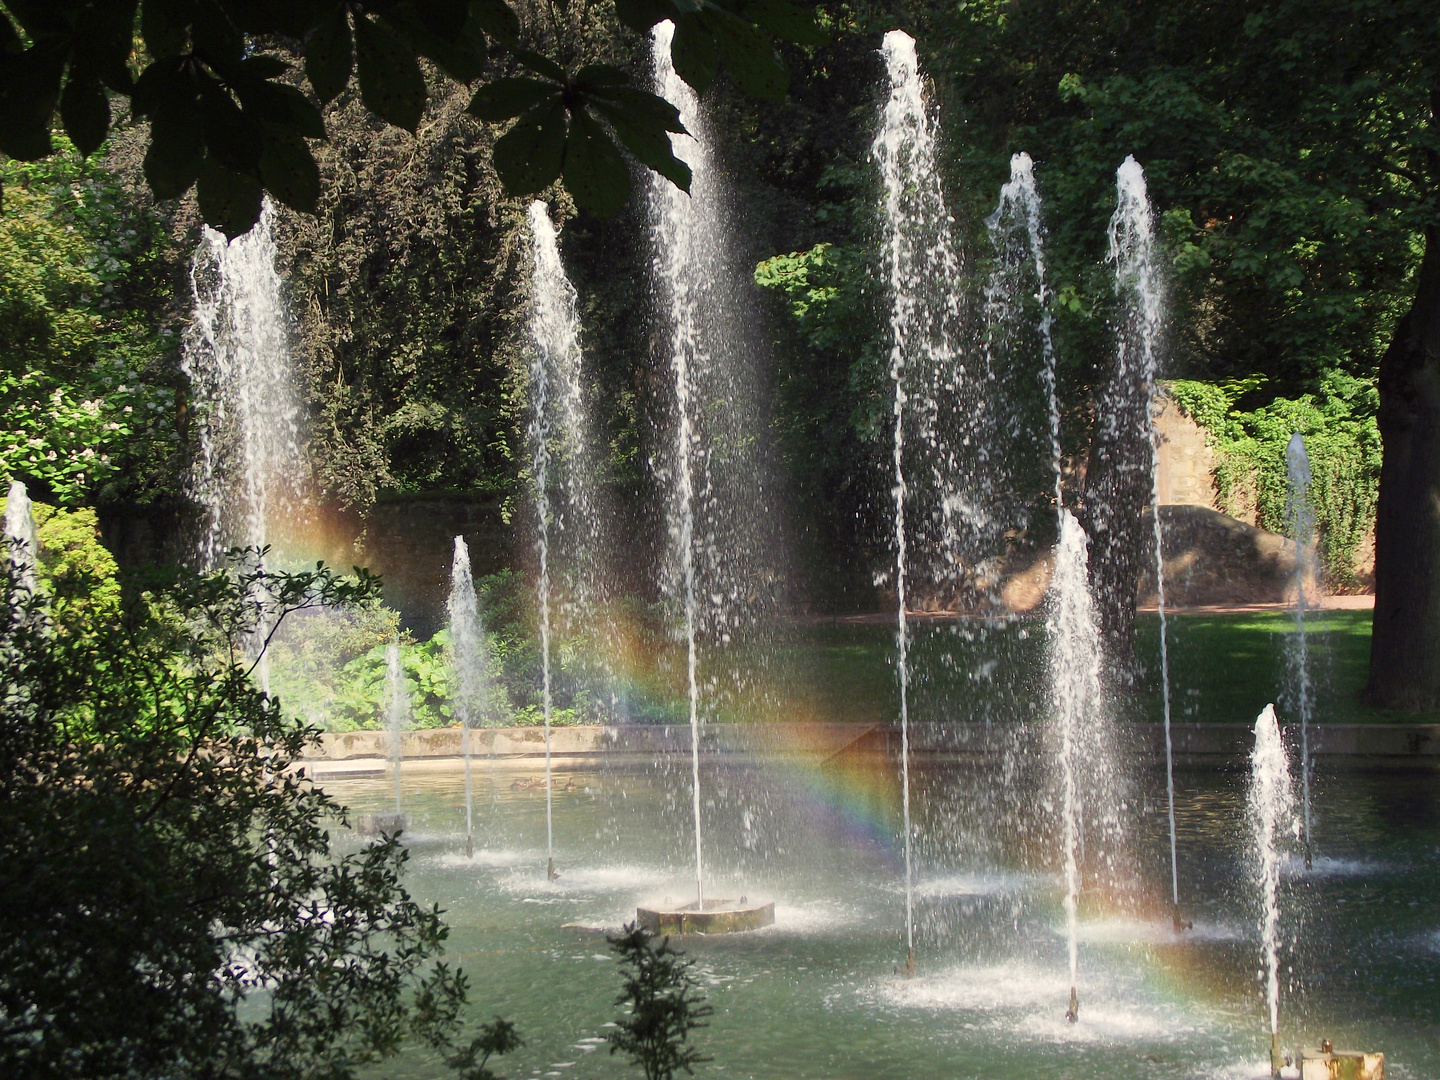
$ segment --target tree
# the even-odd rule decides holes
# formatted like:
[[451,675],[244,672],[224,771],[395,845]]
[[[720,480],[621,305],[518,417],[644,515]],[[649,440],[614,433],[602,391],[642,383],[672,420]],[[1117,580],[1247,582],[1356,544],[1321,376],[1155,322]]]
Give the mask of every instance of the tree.
[[1197,4],[1114,4],[1093,0],[1024,0],[926,12],[934,31],[954,44],[938,58],[959,87],[972,132],[965,140],[1032,152],[1047,201],[1057,296],[1056,338],[1082,384],[1095,385],[1092,366],[1072,358],[1106,355],[1107,288],[1097,249],[1113,201],[1107,189],[1116,164],[1130,152],[1144,165],[1170,254],[1173,314],[1169,376],[1264,377],[1268,394],[1296,397],[1317,390],[1330,372],[1379,381],[1379,419],[1384,448],[1377,527],[1377,600],[1369,697],[1378,705],[1432,709],[1440,698],[1440,525],[1433,509],[1440,459],[1440,398],[1435,391],[1440,258],[1434,238],[1440,209],[1440,141],[1435,112],[1440,76],[1440,17],[1430,0],[1213,0]]
[[[51,126],[55,112],[83,155],[99,149],[111,127],[110,94],[128,96],[134,115],[151,122],[145,176],[158,199],[176,198],[194,186],[204,219],[233,237],[255,224],[265,191],[295,210],[314,214],[320,192],[319,172],[307,141],[326,138],[324,122],[314,100],[292,85],[285,45],[302,51],[305,83],[322,104],[339,96],[355,73],[365,108],[398,127],[415,132],[429,97],[421,57],[458,83],[479,83],[469,110],[483,120],[516,123],[494,144],[493,165],[510,195],[535,194],[561,179],[580,206],[605,216],[625,202],[631,181],[621,146],[636,160],[688,190],[689,168],[673,155],[668,135],[685,131],[675,108],[658,96],[630,85],[627,73],[611,65],[587,64],[573,71],[528,48],[520,16],[503,0],[86,0],[5,0],[0,16],[0,153],[33,161],[52,153]],[[673,51],[677,73],[702,92],[722,69],[748,94],[783,99],[789,78],[771,38],[814,42],[819,34],[811,11],[788,0],[615,0],[618,22],[640,34],[666,18],[676,23]],[[492,65],[508,55],[503,76]],[[134,41],[137,17],[142,48]]]
[[633,923],[623,926],[621,936],[607,939],[624,971],[624,989],[615,1001],[628,1009],[616,1022],[617,1030],[607,1037],[611,1053],[624,1052],[641,1068],[646,1080],[672,1080],[679,1069],[693,1074],[693,1066],[708,1060],[686,1043],[692,1030],[707,1026],[703,1020],[712,1013],[690,972],[694,962],[681,959],[684,955],[671,948],[668,937],[662,937],[657,946],[652,933]]
[[438,910],[415,903],[399,882],[406,855],[394,835],[337,856],[326,827],[345,824],[345,810],[311,783],[294,761],[318,734],[286,716],[251,680],[256,628],[278,626],[288,614],[308,606],[363,601],[377,593],[374,578],[340,579],[323,568],[299,574],[165,572],[125,580],[123,592],[83,571],[97,560],[51,559],[43,552],[41,590],[31,594],[6,558],[0,568],[0,900],[0,1073],[34,1077],[206,1076],[349,1077],[363,1064],[390,1055],[410,1036],[448,1048],[466,995],[464,974],[438,961],[447,932]]

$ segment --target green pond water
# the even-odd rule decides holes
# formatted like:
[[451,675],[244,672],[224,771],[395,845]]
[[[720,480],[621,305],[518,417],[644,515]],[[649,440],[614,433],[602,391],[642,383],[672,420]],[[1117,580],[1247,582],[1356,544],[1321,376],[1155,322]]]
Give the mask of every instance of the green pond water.
[[[750,1078],[1260,1077],[1266,1075],[1267,1040],[1254,906],[1244,858],[1244,770],[1184,769],[1177,774],[1182,901],[1196,929],[1176,936],[1165,914],[1169,883],[1162,773],[1142,770],[1128,793],[1129,825],[1119,856],[1090,853],[1080,939],[1079,1024],[1064,1022],[1069,985],[1051,804],[1041,767],[1009,757],[979,764],[920,765],[915,772],[917,975],[908,981],[894,972],[904,958],[902,874],[893,772],[884,760],[831,769],[773,761],[704,763],[706,895],[776,900],[776,925],[753,934],[683,939],[716,1013],[696,1041],[713,1060],[698,1067],[698,1076]],[[528,1046],[497,1063],[501,1076],[580,1078],[639,1076],[603,1043],[617,1010],[618,971],[604,941],[644,902],[693,896],[688,761],[588,771],[560,770],[554,806],[558,882],[546,882],[544,795],[521,773],[476,763],[476,854],[466,859],[461,772],[403,774],[411,893],[448,911],[450,954],[470,975],[475,1021],[499,1014],[517,1021]],[[1287,1049],[1329,1038],[1341,1046],[1385,1051],[1388,1077],[1440,1077],[1440,779],[1432,772],[1321,772],[1316,781],[1316,859],[1311,873],[1295,862],[1284,880],[1282,1041]],[[327,781],[327,788],[357,811],[386,809],[394,795],[389,776]],[[438,1058],[413,1050],[377,1073],[406,1079],[447,1075]]]

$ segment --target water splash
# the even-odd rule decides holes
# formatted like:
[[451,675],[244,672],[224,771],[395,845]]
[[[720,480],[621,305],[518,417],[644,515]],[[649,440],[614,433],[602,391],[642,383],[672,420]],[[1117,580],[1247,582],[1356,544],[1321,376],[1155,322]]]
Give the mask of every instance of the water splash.
[[448,604],[452,672],[455,686],[452,701],[462,727],[462,749],[464,772],[467,858],[473,853],[472,727],[483,721],[489,686],[489,673],[485,658],[485,647],[468,547],[462,536],[455,536],[452,562],[451,583]]
[[393,642],[387,645],[386,654],[387,677],[386,682],[386,706],[388,725],[390,731],[395,808],[397,816],[402,813],[401,782],[401,767],[402,755],[401,732],[408,719],[410,711],[410,701],[403,670],[399,643]]
[[1282,738],[1273,705],[1267,705],[1257,718],[1254,728],[1254,746],[1251,756],[1251,778],[1247,801],[1247,816],[1250,827],[1254,878],[1260,901],[1260,929],[1272,1050],[1272,1064],[1278,1064],[1279,968],[1279,883],[1285,855],[1286,837],[1299,831],[1295,816],[1295,798],[1288,754]]
[[[907,407],[913,410],[920,444],[937,445],[937,395],[921,393],[912,398],[906,386],[926,385],[932,372],[945,369],[954,358],[950,332],[959,317],[958,296],[959,263],[950,237],[950,218],[940,186],[933,126],[928,111],[913,37],[897,30],[886,33],[881,47],[890,80],[890,93],[882,108],[880,130],[871,149],[883,178],[884,256],[891,296],[891,331],[890,374],[893,385],[893,485],[896,601],[897,605],[896,644],[901,733],[902,808],[904,833],[907,971],[914,971],[914,916],[912,830],[910,811],[908,583],[906,445]],[[942,491],[939,504],[946,522],[963,501]]]
[[1116,172],[1117,206],[1109,225],[1109,260],[1115,264],[1115,285],[1120,304],[1118,382],[1133,386],[1131,417],[1140,423],[1149,452],[1151,518],[1159,633],[1160,664],[1166,760],[1167,808],[1172,878],[1172,900],[1175,922],[1179,926],[1178,860],[1174,786],[1171,693],[1164,574],[1164,552],[1159,500],[1159,436],[1154,423],[1153,405],[1163,313],[1163,294],[1156,262],[1153,214],[1142,167],[1129,155]]
[[36,531],[31,501],[26,485],[18,480],[12,480],[8,490],[4,522],[4,536],[7,542],[8,555],[18,586],[33,595],[38,588],[36,569],[38,553]]
[[1292,434],[1286,449],[1288,486],[1285,513],[1290,532],[1296,546],[1294,624],[1286,642],[1286,656],[1290,686],[1300,723],[1301,751],[1302,814],[1304,858],[1307,869],[1312,865],[1311,815],[1311,777],[1313,766],[1309,748],[1310,726],[1314,710],[1314,699],[1306,622],[1311,593],[1318,593],[1318,567],[1315,555],[1315,517],[1307,495],[1312,476],[1308,456],[1302,436],[1298,432]]
[[1105,710],[1102,695],[1100,638],[1088,583],[1088,538],[1071,511],[1062,509],[1054,575],[1051,584],[1047,622],[1052,717],[1059,734],[1058,762],[1061,786],[1061,841],[1065,891],[1064,904],[1067,926],[1067,947],[1073,1004],[1078,983],[1078,906],[1081,884],[1080,851],[1083,838],[1085,793],[1103,802],[1104,789],[1096,790],[1096,779],[1103,779]]

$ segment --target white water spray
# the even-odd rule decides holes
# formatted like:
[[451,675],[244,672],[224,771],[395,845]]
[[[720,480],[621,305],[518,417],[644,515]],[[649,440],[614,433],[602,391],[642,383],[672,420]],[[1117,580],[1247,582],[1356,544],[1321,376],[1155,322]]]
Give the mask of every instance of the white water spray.
[[1292,838],[1298,828],[1295,818],[1295,799],[1288,754],[1283,742],[1273,705],[1267,705],[1257,719],[1254,728],[1255,741],[1251,757],[1251,779],[1247,802],[1247,815],[1250,827],[1254,878],[1260,901],[1260,928],[1272,1053],[1272,1070],[1277,1076],[1280,1062],[1278,1046],[1279,988],[1279,891],[1280,872],[1288,836]]
[[1167,806],[1172,878],[1172,905],[1175,924],[1179,929],[1178,860],[1175,811],[1170,673],[1168,662],[1168,633],[1164,583],[1164,553],[1159,501],[1159,437],[1154,425],[1153,403],[1163,314],[1163,295],[1156,263],[1153,215],[1142,167],[1129,155],[1117,171],[1117,206],[1109,225],[1109,260],[1115,264],[1115,285],[1120,304],[1122,331],[1119,337],[1119,368],[1138,384],[1137,393],[1143,394],[1145,438],[1150,447],[1151,493],[1155,583],[1157,600],[1163,717],[1166,755]]
[[[262,550],[271,543],[271,525],[283,515],[295,519],[303,503],[310,472],[301,437],[301,408],[294,384],[289,343],[290,321],[283,299],[272,228],[275,214],[267,198],[258,222],[248,233],[230,240],[207,226],[190,268],[195,317],[186,333],[181,367],[190,380],[199,453],[188,482],[191,496],[205,510],[206,520],[196,551],[201,570],[221,567],[228,549],[240,547]],[[258,672],[263,690],[269,691],[268,653],[260,652]],[[270,629],[261,618],[251,646],[259,650]]]
[[[884,261],[891,297],[891,332],[890,373],[893,385],[893,482],[896,599],[897,605],[896,647],[900,703],[902,804],[904,829],[907,973],[914,970],[913,838],[910,815],[909,740],[909,639],[907,595],[910,574],[906,510],[911,491],[906,477],[907,423],[916,429],[920,450],[937,450],[941,441],[936,434],[937,380],[954,388],[956,353],[952,338],[959,316],[959,263],[951,235],[952,219],[946,207],[937,167],[935,127],[929,114],[914,39],[900,30],[886,33],[881,46],[891,87],[881,110],[880,129],[871,149],[883,179]],[[939,547],[954,547],[956,532],[950,517],[968,505],[962,494],[952,489],[956,469],[943,450],[931,467],[943,523]]]
[[1311,724],[1314,711],[1314,694],[1306,622],[1312,593],[1318,596],[1319,570],[1315,554],[1315,520],[1308,493],[1312,477],[1310,464],[1302,435],[1293,432],[1286,450],[1288,485],[1286,507],[1286,520],[1296,546],[1294,624],[1285,644],[1289,681],[1300,723],[1303,848],[1306,868],[1311,868],[1312,859],[1311,816],[1311,781],[1313,766],[1309,745]]
[[1047,629],[1051,683],[1051,712],[1059,733],[1059,762],[1062,810],[1062,858],[1064,870],[1068,960],[1071,983],[1071,1020],[1076,1019],[1078,975],[1078,905],[1081,883],[1079,857],[1083,836],[1084,796],[1095,780],[1104,714],[1102,694],[1100,637],[1088,584],[1088,538],[1070,511],[1062,509],[1054,575],[1050,590]]
[[485,647],[468,547],[461,535],[454,538],[450,591],[448,601],[452,671],[455,682],[454,703],[462,728],[462,749],[464,772],[467,858],[473,854],[472,733],[472,728],[482,719],[488,691],[488,674],[484,651]]
[[386,684],[386,698],[387,716],[391,739],[392,766],[394,789],[395,811],[398,816],[402,811],[401,786],[401,765],[402,755],[401,732],[407,721],[410,709],[409,693],[406,688],[399,643],[392,642],[386,648],[387,679]]
[[708,229],[695,203],[700,197],[699,182],[709,165],[698,102],[692,89],[675,73],[670,51],[675,25],[663,20],[654,29],[654,61],[657,92],[678,108],[689,136],[671,135],[673,149],[692,169],[694,195],[688,195],[657,175],[652,181],[652,200],[656,208],[660,235],[657,254],[657,269],[668,298],[674,334],[671,355],[678,418],[675,447],[672,540],[679,557],[686,646],[687,688],[691,736],[692,800],[697,908],[704,904],[699,757],[700,736],[695,545],[695,479],[698,449],[692,411],[692,383],[695,365],[708,362],[702,339],[698,268],[704,265]]
[[4,536],[7,542],[8,556],[18,585],[33,595],[38,587],[36,569],[38,553],[36,531],[31,501],[25,483],[12,479],[8,490],[4,522]]

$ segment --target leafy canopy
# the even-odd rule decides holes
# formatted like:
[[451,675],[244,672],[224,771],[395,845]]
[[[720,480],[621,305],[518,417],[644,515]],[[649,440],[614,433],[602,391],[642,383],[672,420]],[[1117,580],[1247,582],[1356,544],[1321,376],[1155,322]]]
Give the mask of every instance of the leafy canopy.
[[[673,106],[653,93],[630,86],[627,74],[614,67],[590,64],[574,71],[525,47],[521,19],[503,0],[141,0],[6,0],[0,7],[0,152],[23,161],[49,156],[54,113],[83,155],[99,149],[111,126],[110,95],[128,96],[134,113],[152,125],[144,173],[155,195],[166,200],[194,189],[205,220],[233,237],[255,224],[265,191],[295,210],[314,214],[320,194],[320,173],[307,141],[327,136],[320,109],[356,79],[366,109],[411,133],[418,127],[428,96],[422,57],[454,81],[479,84],[471,109],[481,119],[516,122],[495,145],[492,162],[510,195],[533,195],[561,178],[579,206],[603,215],[615,212],[629,194],[628,168],[620,148],[688,191],[689,169],[673,155],[668,134],[685,131]],[[668,18],[676,24],[673,52],[678,73],[702,92],[723,67],[742,90],[763,98],[783,99],[789,79],[772,39],[814,43],[819,36],[812,10],[789,0],[615,0],[615,13],[622,24],[639,33]],[[293,84],[290,62],[276,46],[287,40],[301,47],[307,95]],[[530,74],[495,78],[490,69],[491,50],[507,54]],[[137,17],[143,53],[135,43]]]

